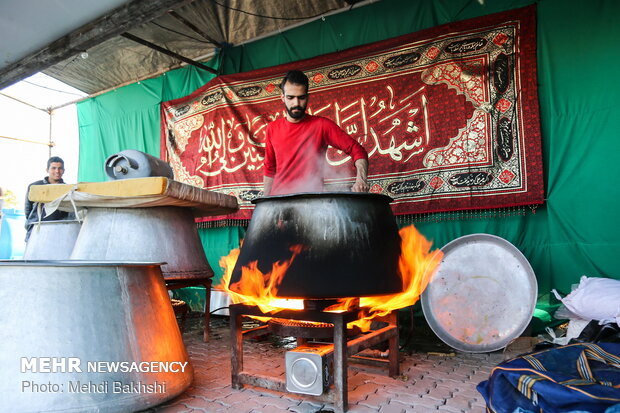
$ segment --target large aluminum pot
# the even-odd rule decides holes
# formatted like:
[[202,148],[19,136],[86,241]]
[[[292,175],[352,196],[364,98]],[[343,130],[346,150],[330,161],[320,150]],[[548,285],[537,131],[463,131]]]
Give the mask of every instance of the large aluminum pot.
[[[150,263],[118,263],[63,261],[0,261],[0,281],[4,287],[0,291],[2,336],[0,358],[0,412],[127,412],[140,410],[163,402],[180,394],[191,384],[193,373],[158,264]],[[167,365],[169,372],[161,371]],[[118,368],[114,373],[114,362]]]
[[86,260],[147,261],[165,262],[161,269],[165,280],[181,280],[213,277],[213,271],[208,262],[198,234],[192,213],[189,208],[167,206],[163,207],[131,208],[89,208],[70,259]]
[[293,260],[276,292],[278,297],[319,299],[378,295],[401,292],[403,287],[398,267],[401,243],[397,225],[389,205],[392,199],[384,195],[365,193],[338,192],[334,193],[310,193],[260,198],[255,201],[256,205],[235,267],[232,274],[229,288],[236,290],[234,283],[240,280],[243,267],[247,267],[256,260],[262,273],[268,273],[275,262],[288,260],[292,257],[291,247],[302,244],[303,249]]
[[59,221],[44,221],[34,224],[24,252],[23,259],[32,260],[65,260],[70,258],[76,240],[80,231],[81,225],[80,221],[74,220],[61,220]]

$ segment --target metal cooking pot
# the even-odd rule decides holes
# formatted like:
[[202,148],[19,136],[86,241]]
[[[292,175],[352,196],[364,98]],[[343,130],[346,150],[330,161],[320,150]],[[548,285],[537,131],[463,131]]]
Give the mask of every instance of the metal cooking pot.
[[[152,263],[124,263],[73,261],[0,261],[0,283],[6,287],[0,290],[0,300],[4,309],[0,313],[0,322],[3,332],[0,359],[0,411],[23,412],[45,411],[82,412],[106,412],[137,411],[163,402],[180,394],[191,384],[193,373],[158,264]],[[150,367],[145,371],[112,371],[109,362],[141,363],[145,362],[168,363],[178,371],[158,372]],[[116,389],[148,389],[141,392],[115,392]],[[157,384],[165,386],[149,388],[142,387]],[[88,363],[104,362],[92,367]],[[81,372],[70,366],[77,364]],[[182,371],[179,363],[186,363]]]
[[200,240],[191,210],[183,207],[164,206],[163,207],[127,208],[89,208],[70,259],[87,260],[145,261],[165,262],[161,269],[166,281],[205,278],[211,278],[214,274],[208,262]]
[[60,260],[69,259],[80,230],[81,225],[80,221],[74,220],[61,220],[59,221],[42,221],[33,225],[30,236],[26,245],[23,258],[25,260]]
[[401,240],[395,220],[389,205],[392,199],[384,195],[365,193],[337,192],[333,193],[310,193],[260,198],[254,201],[256,205],[236,264],[231,277],[230,288],[235,291],[234,283],[240,280],[242,268],[257,260],[260,271],[267,274],[276,262],[289,260],[292,255],[291,246],[302,245],[303,249],[294,259],[278,289],[277,297],[319,299],[378,295],[401,292],[403,287],[398,267]]

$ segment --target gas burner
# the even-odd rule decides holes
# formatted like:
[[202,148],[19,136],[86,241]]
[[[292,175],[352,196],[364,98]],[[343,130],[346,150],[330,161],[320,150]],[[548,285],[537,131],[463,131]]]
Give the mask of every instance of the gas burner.
[[[399,374],[398,353],[398,335],[397,312],[394,311],[383,317],[377,317],[385,325],[376,330],[361,333],[352,338],[348,338],[347,324],[364,317],[364,310],[329,311],[305,310],[283,310],[277,313],[278,319],[266,325],[246,331],[242,330],[242,319],[246,316],[272,317],[257,307],[243,304],[232,304],[229,309],[231,318],[231,384],[234,389],[241,389],[245,384],[277,391],[301,394],[313,396],[320,401],[333,403],[337,413],[345,413],[348,407],[347,382],[347,372],[348,360],[387,367],[389,376],[394,377]],[[258,334],[263,334],[265,329],[274,329],[273,325],[280,331],[274,334],[297,337],[297,347],[285,353],[286,378],[244,371],[243,364],[243,340]],[[384,342],[388,343],[389,350],[388,359],[378,359],[371,357],[358,357],[359,352]],[[331,338],[325,342],[308,342],[302,335],[304,330],[312,331],[330,329]]]
[[304,299],[303,302],[304,306],[304,310],[311,311],[324,311],[330,307],[339,304],[345,300],[349,300],[349,305],[346,307],[350,310],[359,310],[359,297],[353,297],[355,298],[343,299]]
[[[272,333],[282,337],[310,338],[316,339],[333,337],[334,333],[334,325],[331,323],[277,318],[272,318],[268,323],[269,329]],[[352,337],[360,334],[360,329],[356,327],[347,329],[347,336]]]

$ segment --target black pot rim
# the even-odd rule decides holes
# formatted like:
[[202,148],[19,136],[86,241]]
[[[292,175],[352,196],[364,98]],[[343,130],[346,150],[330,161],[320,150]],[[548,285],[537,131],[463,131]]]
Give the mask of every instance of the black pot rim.
[[293,194],[277,195],[257,198],[251,201],[252,203],[256,204],[262,202],[274,200],[284,200],[326,198],[358,198],[363,199],[363,198],[379,200],[389,203],[393,202],[393,198],[383,194],[370,193],[364,192],[351,192],[341,191],[339,192],[305,192]]

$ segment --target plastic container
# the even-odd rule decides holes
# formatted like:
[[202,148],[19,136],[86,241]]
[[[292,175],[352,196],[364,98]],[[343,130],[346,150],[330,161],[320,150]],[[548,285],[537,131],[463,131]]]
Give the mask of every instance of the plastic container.
[[2,209],[2,219],[0,223],[0,259],[21,259],[23,256],[25,248],[25,241],[26,231],[24,226],[25,224],[25,218],[23,210],[13,209]]

